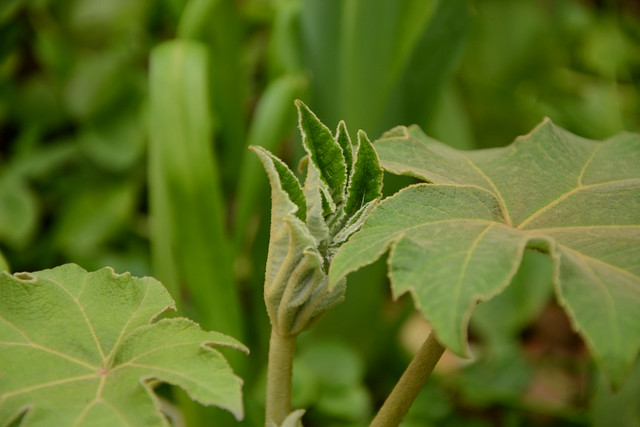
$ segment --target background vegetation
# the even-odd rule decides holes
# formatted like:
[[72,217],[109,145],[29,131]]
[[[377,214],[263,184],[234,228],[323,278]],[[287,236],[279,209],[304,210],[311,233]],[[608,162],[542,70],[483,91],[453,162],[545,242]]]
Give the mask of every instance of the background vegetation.
[[[640,9],[636,1],[520,0],[402,0],[241,0],[4,0],[0,5],[0,256],[11,271],[32,271],[74,261],[90,271],[109,264],[117,270],[158,277],[171,291],[182,310],[208,328],[231,333],[252,349],[249,358],[230,358],[245,382],[246,425],[261,425],[268,324],[262,300],[262,284],[268,237],[269,186],[258,161],[246,148],[250,143],[265,146],[295,165],[301,156],[293,100],[301,97],[331,129],[343,118],[352,132],[363,128],[373,140],[395,125],[419,123],[428,134],[461,149],[506,145],[548,116],[559,125],[584,137],[602,139],[624,130],[640,132]],[[469,362],[446,355],[406,420],[405,426],[640,425],[640,365],[617,395],[612,396],[552,296],[549,266],[544,256],[530,254],[509,291],[490,303],[481,304],[472,321],[471,335],[477,358]],[[365,425],[426,334],[428,325],[414,315],[409,298],[391,302],[383,262],[350,276],[346,301],[300,340],[295,369],[294,407],[307,407],[306,426]],[[231,417],[215,409],[199,409],[175,394],[189,425],[210,425],[210,416],[231,424]],[[408,182],[386,176],[386,195]],[[187,53],[175,56],[161,49],[170,41]],[[199,85],[176,83],[175,75],[187,75]],[[176,72],[149,74],[152,51],[155,70],[169,69]]]

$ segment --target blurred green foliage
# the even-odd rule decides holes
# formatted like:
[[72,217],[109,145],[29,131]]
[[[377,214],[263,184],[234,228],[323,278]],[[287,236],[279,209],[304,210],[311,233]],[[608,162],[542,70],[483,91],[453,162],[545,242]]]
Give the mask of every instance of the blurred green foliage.
[[[394,125],[417,123],[430,135],[461,149],[505,145],[549,115],[558,125],[587,138],[605,138],[623,130],[640,131],[640,9],[635,1],[525,0],[243,0],[6,0],[0,3],[0,268],[34,271],[71,261],[91,270],[107,265],[139,275],[154,274],[164,281],[184,310],[210,328],[230,331],[252,349],[248,361],[231,360],[245,380],[246,425],[261,425],[260,379],[265,366],[269,327],[261,295],[268,236],[269,187],[257,160],[245,149],[250,144],[262,145],[295,165],[300,156],[293,100],[301,97],[330,128],[343,118],[352,131],[362,128],[374,139]],[[547,261],[534,253],[521,268],[516,286],[490,303],[481,304],[470,330],[477,358],[470,362],[447,358],[410,412],[405,425],[607,425],[608,416],[615,413],[617,425],[637,425],[640,416],[636,404],[639,369],[619,393],[613,396],[596,376],[582,345],[553,307]],[[350,276],[346,300],[304,337],[295,369],[300,373],[298,403],[309,408],[304,425],[364,425],[405,367],[409,357],[398,336],[411,324],[411,302],[390,302],[383,262]],[[150,56],[166,43],[194,43],[202,53],[200,63],[188,65],[172,79],[149,82]],[[241,314],[242,323],[223,326],[210,311],[215,307]],[[207,425],[211,413],[192,409],[178,396],[191,424]],[[331,364],[353,367],[336,382],[324,381],[340,372],[330,370]],[[199,135],[197,150],[178,162],[195,133]],[[154,161],[148,157],[159,137],[166,151]],[[388,195],[407,181],[387,180],[385,190]],[[191,73],[204,73],[203,87],[192,87]],[[189,123],[191,115],[204,114],[204,122]],[[172,86],[183,77],[184,93]],[[220,425],[231,421],[214,411]],[[212,289],[217,285],[227,290],[226,296]],[[165,67],[183,59],[167,59]]]

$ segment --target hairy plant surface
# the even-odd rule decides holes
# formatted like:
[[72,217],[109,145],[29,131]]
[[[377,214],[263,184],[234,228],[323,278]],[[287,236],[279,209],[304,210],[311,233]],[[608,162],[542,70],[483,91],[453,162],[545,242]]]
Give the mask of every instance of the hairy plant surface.
[[558,299],[598,360],[615,384],[619,384],[628,373],[640,346],[640,318],[637,314],[640,289],[640,136],[623,134],[602,142],[582,139],[554,125],[548,119],[528,135],[520,138],[508,147],[464,152],[453,149],[428,137],[417,127],[395,128],[374,144],[384,168],[394,173],[413,176],[429,182],[408,187],[380,203],[362,228],[336,255],[329,275],[333,284],[361,266],[372,262],[390,249],[389,266],[394,296],[410,291],[417,306],[432,323],[441,341],[458,354],[467,354],[466,332],[469,319],[477,301],[489,299],[506,289],[518,268],[525,248],[547,252],[554,262],[553,278]]
[[248,351],[243,345],[231,337],[215,332],[207,332],[186,318],[172,318],[149,323],[166,309],[175,309],[173,301],[161,283],[152,278],[135,278],[128,274],[116,275],[110,267],[89,273],[73,263],[49,270],[11,275],[5,272],[0,276],[0,425],[5,425],[24,414],[21,426],[40,425],[169,425],[159,408],[160,403],[152,390],[154,383],[163,382],[179,385],[195,400],[206,405],[215,405],[231,411],[238,419],[242,419],[241,380],[235,376],[225,359],[213,346],[224,346]]

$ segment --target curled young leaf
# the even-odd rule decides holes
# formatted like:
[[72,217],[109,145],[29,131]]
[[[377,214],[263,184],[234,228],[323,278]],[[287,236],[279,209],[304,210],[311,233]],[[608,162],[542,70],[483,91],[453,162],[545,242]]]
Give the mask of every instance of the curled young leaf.
[[344,123],[340,123],[335,137],[304,104],[298,101],[300,128],[303,135],[303,143],[308,154],[301,166],[306,167],[307,173],[303,189],[292,171],[271,153],[258,147],[251,147],[261,159],[270,180],[272,191],[271,233],[265,279],[265,301],[272,326],[282,335],[297,334],[311,326],[327,311],[343,299],[346,285],[346,279],[330,287],[327,274],[330,263],[339,246],[362,225],[364,219],[380,196],[382,184],[382,172],[375,152],[363,132],[359,134],[355,152]]
[[341,144],[334,138],[330,131],[317,117],[309,108],[300,101],[296,101],[296,105],[299,113],[299,124],[302,135],[303,145],[309,156],[311,164],[319,171],[321,181],[327,185],[327,188],[333,202],[338,203],[342,201],[347,179],[347,168]]

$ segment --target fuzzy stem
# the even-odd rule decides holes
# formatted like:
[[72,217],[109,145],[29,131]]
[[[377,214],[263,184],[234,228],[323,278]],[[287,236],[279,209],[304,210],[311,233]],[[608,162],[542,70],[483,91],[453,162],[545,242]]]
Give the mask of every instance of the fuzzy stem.
[[283,336],[278,333],[275,328],[272,328],[270,341],[268,362],[267,381],[266,408],[266,422],[271,421],[280,426],[291,411],[292,366],[296,343],[296,335]]
[[432,331],[429,336],[425,341],[380,409],[369,427],[387,427],[398,426],[400,423],[441,357],[445,349],[437,340],[434,333]]

